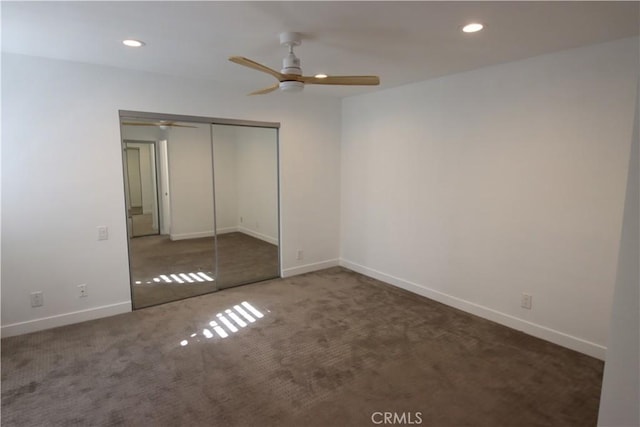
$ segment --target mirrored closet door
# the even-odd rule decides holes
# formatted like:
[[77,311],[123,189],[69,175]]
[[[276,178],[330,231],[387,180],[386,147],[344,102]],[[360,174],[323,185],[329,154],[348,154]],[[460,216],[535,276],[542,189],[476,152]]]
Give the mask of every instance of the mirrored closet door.
[[218,284],[219,288],[225,288],[272,278],[279,276],[279,267],[278,244],[279,239],[278,208],[278,156],[277,129],[269,128],[214,124],[212,128],[214,155],[214,166],[216,201]]
[[133,308],[137,309],[216,291],[225,288],[279,277],[278,146],[277,127],[259,126],[252,123],[215,123],[215,119],[147,113],[121,112],[121,125],[126,209]]

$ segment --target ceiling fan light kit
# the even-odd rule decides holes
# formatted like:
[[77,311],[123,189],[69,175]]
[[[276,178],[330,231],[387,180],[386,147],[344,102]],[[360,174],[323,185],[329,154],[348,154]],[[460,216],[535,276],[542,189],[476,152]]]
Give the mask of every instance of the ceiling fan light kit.
[[304,76],[301,69],[300,60],[295,54],[293,50],[295,46],[301,45],[302,38],[300,33],[292,32],[284,32],[279,35],[281,45],[288,48],[288,53],[283,60],[282,64],[282,68],[279,72],[247,58],[239,56],[233,56],[229,58],[230,61],[271,75],[277,79],[278,83],[263,89],[252,92],[248,95],[260,95],[269,93],[279,89],[284,92],[299,92],[303,90],[305,84],[334,85],[379,85],[380,81],[378,76],[328,76],[323,74],[314,76]]
[[279,83],[279,87],[281,91],[286,92],[299,92],[303,90],[304,88],[304,83],[297,81],[284,81]]

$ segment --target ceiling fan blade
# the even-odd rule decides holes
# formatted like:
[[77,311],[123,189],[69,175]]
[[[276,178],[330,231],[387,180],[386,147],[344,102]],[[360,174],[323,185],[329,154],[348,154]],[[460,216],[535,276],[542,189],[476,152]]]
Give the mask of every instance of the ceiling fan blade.
[[260,95],[269,93],[278,89],[279,87],[279,83],[277,83],[273,85],[263,89],[252,92],[247,95]]
[[133,122],[124,122],[121,124],[129,126],[159,126],[155,123],[151,123]]
[[169,122],[165,123],[159,122],[161,123],[153,122],[124,122],[121,124],[129,126],[152,126],[159,127],[163,126],[170,127],[180,127],[191,128],[195,128],[198,126],[182,125],[178,124]]
[[280,81],[285,80],[285,75],[282,74],[268,67],[263,65],[244,57],[238,56],[229,57],[229,61],[260,71],[264,72],[271,75]]
[[303,76],[299,79],[306,84],[335,85],[380,85],[380,80],[378,76],[331,76],[324,78],[319,78],[311,76]]
[[172,123],[168,123],[164,124],[156,124],[159,126],[179,127],[188,128],[197,128],[197,126],[185,125],[176,124]]

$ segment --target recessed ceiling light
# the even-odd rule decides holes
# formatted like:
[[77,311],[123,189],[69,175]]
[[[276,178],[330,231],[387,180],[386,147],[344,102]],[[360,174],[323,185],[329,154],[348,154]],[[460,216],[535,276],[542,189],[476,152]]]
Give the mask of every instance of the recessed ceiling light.
[[141,41],[133,39],[127,39],[122,41],[123,44],[129,47],[139,47],[144,46],[145,43]]
[[483,25],[479,23],[472,23],[465,25],[462,29],[462,31],[466,33],[470,33],[477,32],[483,29]]
[[323,79],[328,77],[328,75],[321,73],[320,74],[316,74],[314,77],[319,79]]

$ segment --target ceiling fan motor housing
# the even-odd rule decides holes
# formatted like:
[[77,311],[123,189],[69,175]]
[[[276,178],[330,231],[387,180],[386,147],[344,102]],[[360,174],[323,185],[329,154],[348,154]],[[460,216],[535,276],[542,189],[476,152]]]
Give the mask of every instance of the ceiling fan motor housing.
[[283,67],[281,71],[282,74],[287,74],[302,75],[302,71],[300,67],[300,60],[293,53],[289,53],[283,60]]
[[300,65],[300,60],[295,55],[292,47],[301,45],[301,34],[294,32],[284,32],[280,34],[280,44],[289,48],[289,53],[283,60],[283,67],[281,70],[282,74],[302,75],[302,71]]

